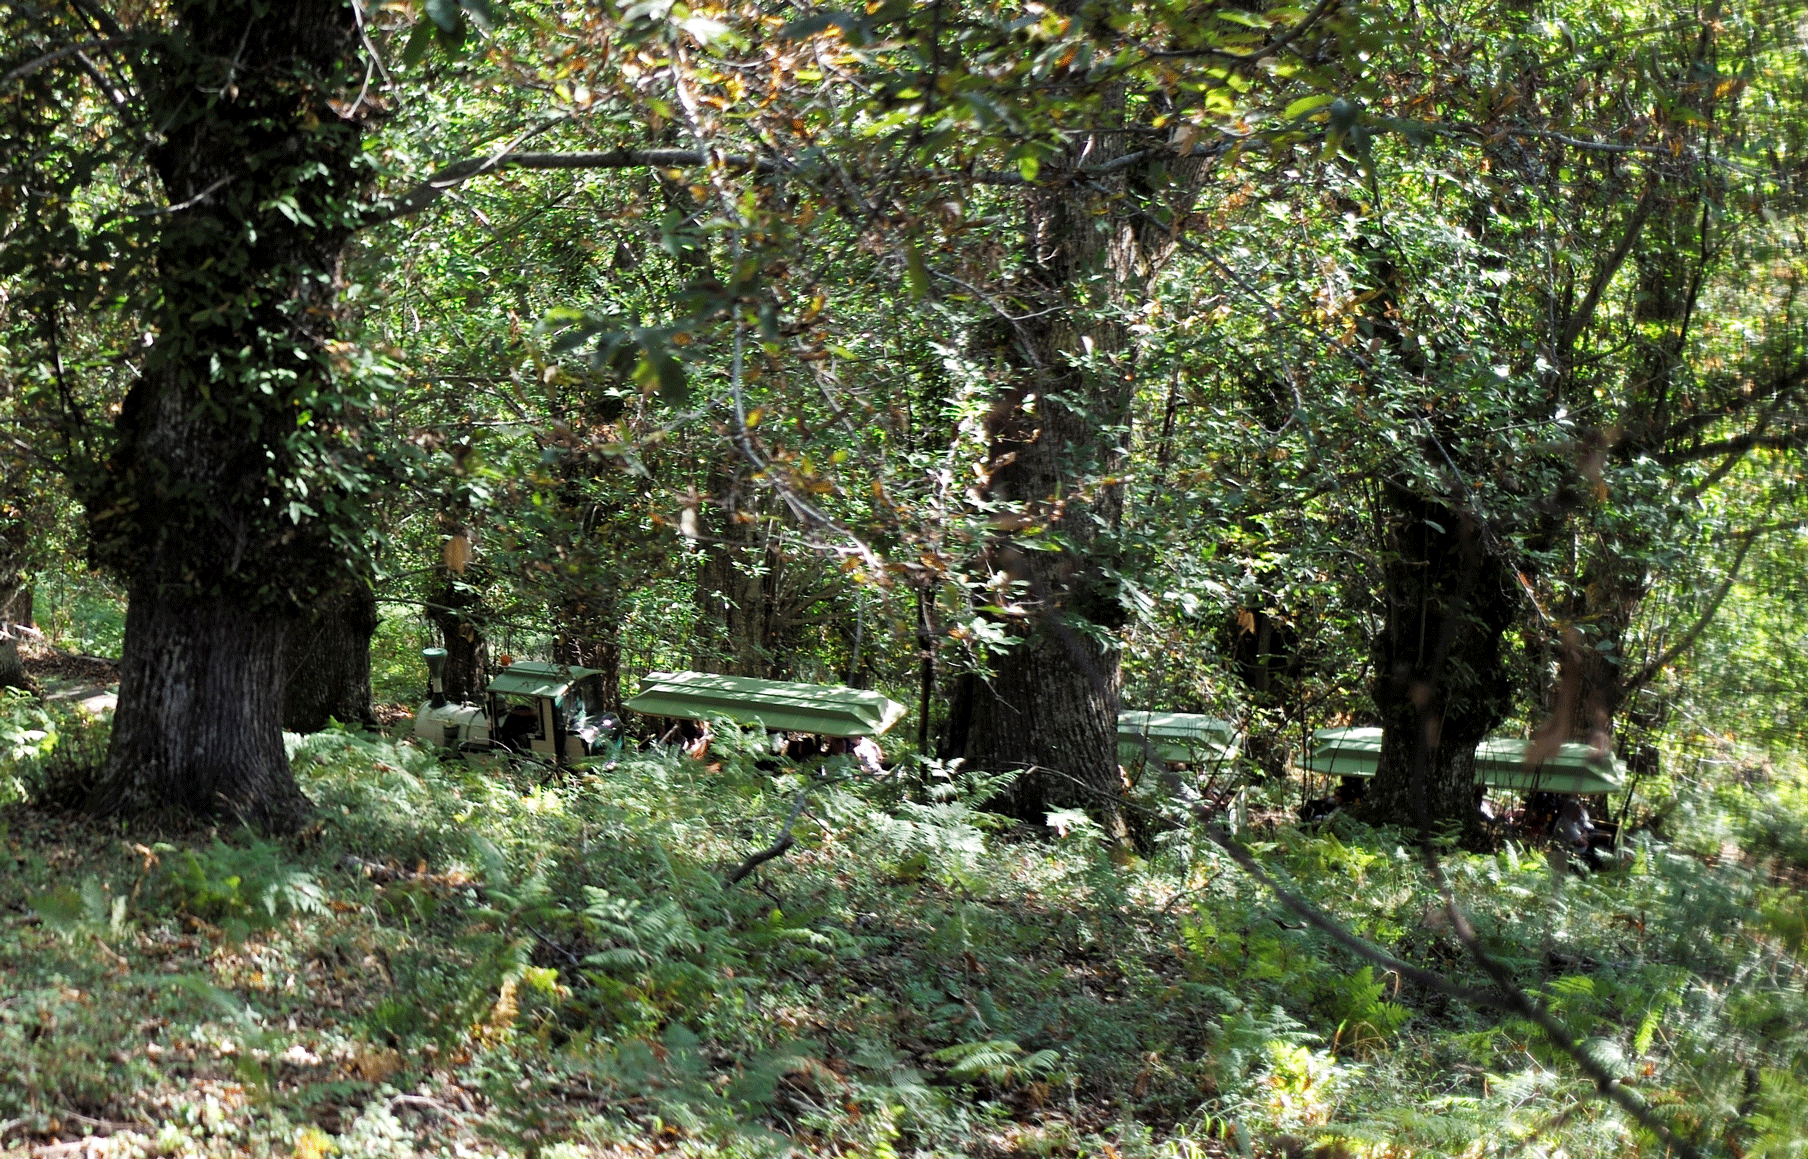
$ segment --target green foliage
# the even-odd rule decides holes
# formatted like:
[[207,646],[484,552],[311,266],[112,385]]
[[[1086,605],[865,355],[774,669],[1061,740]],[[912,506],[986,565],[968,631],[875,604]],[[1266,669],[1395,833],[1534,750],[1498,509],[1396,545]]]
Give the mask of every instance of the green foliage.
[[51,642],[69,652],[115,658],[121,654],[125,619],[125,601],[118,587],[99,574],[77,566],[71,565],[43,572],[39,577],[34,594],[36,624]]
[[30,692],[9,688],[0,690],[0,804],[29,799],[33,794],[35,772],[43,759],[56,748],[58,742],[57,723]]
[[1345,978],[1334,980],[1322,991],[1317,1003],[1337,1025],[1332,1044],[1334,1049],[1346,1049],[1358,1057],[1377,1051],[1400,1030],[1410,1016],[1410,1011],[1398,1002],[1384,1000],[1391,987],[1386,979],[1376,977],[1373,966],[1364,965]]
[[232,940],[240,941],[254,929],[267,928],[295,914],[317,914],[325,911],[325,894],[313,873],[290,862],[280,846],[246,834],[243,845],[228,844],[216,838],[206,849],[179,848],[160,842],[153,851],[162,856],[165,871],[157,883],[177,909],[221,926]]
[[117,936],[123,932],[130,898],[123,896],[111,896],[104,885],[95,877],[91,875],[84,878],[79,887],[63,886],[30,899],[31,907],[48,926],[66,935],[87,934],[91,933]]
[[21,801],[75,805],[82,801],[106,752],[111,721],[77,708],[45,704],[29,693],[10,689],[0,692],[0,804]]
[[1028,1053],[1017,1043],[1008,1039],[958,1044],[930,1053],[931,1060],[947,1064],[950,1078],[966,1081],[983,1080],[1004,1087],[1052,1079],[1061,1064],[1061,1052],[1047,1048]]
[[[34,915],[0,935],[0,1042],[23,1076],[0,1107],[38,1132],[72,1110],[226,1146],[287,1139],[305,1122],[332,1124],[345,1154],[561,1139],[597,1148],[658,1137],[707,1157],[781,1150],[959,1154],[1004,1131],[1035,1152],[1181,1153],[1185,1139],[1257,1154],[1292,1139],[1457,1154],[1477,1138],[1548,1138],[1575,1155],[1625,1154],[1644,1144],[1591,1096],[1572,1062],[1526,1022],[1448,1003],[1380,972],[1302,925],[1209,845],[1175,840],[1125,868],[1087,839],[1022,840],[975,807],[987,786],[957,779],[929,803],[899,801],[895,785],[816,783],[794,828],[796,847],[732,888],[723,878],[788,815],[800,781],[758,771],[730,737],[717,770],[658,751],[547,782],[346,731],[295,739],[292,757],[324,824],[304,848],[200,835],[138,846],[9,811],[0,846],[20,872],[0,882],[0,909]],[[1747,1150],[1786,1155],[1808,1050],[1793,888],[1747,866],[1643,839],[1625,869],[1549,885],[1542,856],[1450,854],[1445,871],[1484,943],[1602,1060],[1699,1137],[1733,1136]],[[1343,823],[1334,833],[1267,832],[1260,856],[1292,888],[1393,953],[1468,985],[1486,985],[1435,917],[1442,907],[1395,833]],[[256,1093],[260,1110],[239,1122],[205,1101],[224,1082]],[[403,1093],[453,1109],[415,1116]]]

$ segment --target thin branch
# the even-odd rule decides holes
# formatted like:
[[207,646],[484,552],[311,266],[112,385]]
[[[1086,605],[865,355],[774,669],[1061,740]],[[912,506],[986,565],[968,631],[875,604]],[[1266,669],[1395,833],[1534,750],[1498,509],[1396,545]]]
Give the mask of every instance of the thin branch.
[[139,218],[147,218],[166,215],[184,211],[204,201],[219,190],[236,179],[237,174],[228,174],[219,178],[199,192],[181,202],[172,205],[147,209],[136,209],[125,211],[124,216]]
[[362,84],[356,98],[343,115],[348,119],[355,117],[365,100],[373,73],[381,78],[386,88],[394,88],[394,81],[384,66],[380,54],[370,39],[364,0],[352,0],[351,6],[361,44],[368,58],[368,63]]
[[1514,137],[1525,137],[1556,142],[1579,150],[1614,154],[1655,153],[1660,150],[1654,146],[1623,144],[1579,138],[1552,131],[1515,127],[1506,127],[1496,130],[1476,126],[1471,131],[1476,137],[1491,137],[1499,133]]
[[504,150],[482,157],[469,158],[447,165],[403,195],[377,203],[365,224],[376,224],[412,214],[430,206],[451,189],[475,177],[505,169],[556,170],[695,167],[714,161],[732,170],[776,171],[777,163],[770,159],[728,154],[710,155],[702,150],[667,148],[663,149],[624,149],[598,152],[518,153]]
[[802,812],[810,786],[806,785],[796,794],[791,811],[774,841],[766,847],[749,856],[725,879],[725,884],[734,885],[743,880],[760,865],[782,855],[796,843],[790,830]]
[[1741,542],[1718,589],[1709,600],[1702,613],[1675,643],[1645,665],[1624,684],[1624,693],[1629,694],[1642,687],[1695,643],[1712,621],[1737,578],[1740,569],[1749,551],[1768,527],[1762,526],[1751,528],[1741,536]]
[[[1656,460],[1667,467],[1722,455],[1728,455],[1731,462],[1717,466],[1709,482],[1715,481],[1747,451],[1758,448],[1777,449],[1801,448],[1808,440],[1808,432],[1793,429],[1783,433],[1765,435],[1752,433],[1660,455]],[[1694,494],[1706,488],[1695,488],[1689,494]]]
[[93,50],[117,47],[130,41],[132,37],[128,35],[117,35],[82,42],[64,47],[45,54],[13,69],[0,76],[0,86],[7,85],[31,75],[57,61]]
[[[592,170],[642,168],[680,168],[713,165],[731,172],[779,173],[789,168],[779,158],[699,149],[664,148],[566,152],[512,152],[512,146],[483,157],[467,158],[445,166],[402,195],[377,201],[364,223],[369,226],[413,214],[433,204],[449,190],[475,177],[508,169],[549,170]],[[925,170],[922,177],[1004,186],[1049,185],[1052,181],[1029,183],[1020,174],[999,171],[945,172]],[[1055,173],[1054,181],[1083,180],[1111,174],[1149,159],[1157,151],[1143,150],[1097,165]]]
[[1628,257],[1647,220],[1656,207],[1659,182],[1654,173],[1648,178],[1644,192],[1627,220],[1625,230],[1619,242],[1596,273],[1582,302],[1568,320],[1558,343],[1559,356],[1563,363],[1568,364],[1571,349],[1591,320],[1606,288]]

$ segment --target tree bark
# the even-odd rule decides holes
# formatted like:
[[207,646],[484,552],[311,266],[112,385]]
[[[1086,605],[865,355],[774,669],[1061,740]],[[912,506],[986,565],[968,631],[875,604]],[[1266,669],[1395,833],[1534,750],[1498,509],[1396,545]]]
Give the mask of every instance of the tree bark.
[[[20,635],[17,629],[34,627],[33,590],[30,585],[17,585],[15,576],[11,597],[0,599],[0,688],[18,688],[37,693],[36,688],[24,668],[18,646]],[[0,597],[7,591],[7,587],[0,584]]]
[[143,219],[144,236],[155,257],[155,284],[146,295],[148,350],[118,416],[105,468],[84,493],[94,559],[127,578],[129,597],[119,700],[108,757],[89,805],[102,812],[180,807],[280,830],[295,824],[307,810],[286,761],[281,736],[287,631],[308,594],[333,577],[341,548],[334,521],[355,518],[356,502],[334,490],[342,470],[315,468],[334,453],[339,430],[317,415],[353,413],[335,379],[338,264],[363,178],[361,128],[334,105],[350,86],[357,38],[352,8],[339,0],[300,0],[273,7],[241,0],[176,0],[144,42],[136,66],[142,123],[158,127],[146,151],[172,210]]
[[[992,443],[985,470],[985,497],[1003,506],[981,563],[1010,624],[1013,644],[994,658],[990,680],[976,682],[965,755],[970,765],[994,771],[1021,771],[1005,803],[1012,813],[1038,822],[1050,808],[1084,807],[1099,819],[1111,841],[1128,840],[1116,754],[1116,719],[1121,685],[1118,631],[1125,619],[1112,578],[1115,534],[1121,518],[1130,408],[1134,393],[1125,311],[1144,298],[1154,272],[1172,251],[1174,233],[1160,222],[1189,204],[1198,186],[1199,162],[1174,160],[1157,187],[1143,186],[1143,170],[1127,169],[1110,191],[1058,182],[1026,195],[1025,268],[1013,295],[1020,310],[993,323],[993,357],[1005,384],[987,421]],[[1121,151],[1121,135],[1102,133],[1071,146],[1070,160],[1102,164]],[[1017,542],[1019,533],[1040,537],[1027,548]]]
[[9,480],[8,495],[0,499],[0,688],[18,688],[37,692],[25,671],[18,649],[20,634],[17,629],[34,627],[34,599],[32,586],[24,580],[23,570],[36,530],[25,509],[26,500],[14,481]]
[[198,595],[174,586],[138,583],[131,590],[109,760],[88,807],[101,813],[136,812],[173,807],[200,814],[228,817],[274,833],[294,828],[310,809],[291,776],[277,722],[282,710],[286,615],[223,595]]
[[283,729],[306,733],[325,729],[330,721],[374,727],[376,720],[371,701],[370,642],[379,622],[375,594],[363,582],[350,582],[322,593],[288,637],[285,653],[286,685],[283,713]]
[[15,688],[32,691],[32,687],[28,676],[24,669],[16,638],[8,636],[0,640],[0,688]]
[[693,663],[697,668],[726,674],[781,679],[791,674],[788,658],[796,643],[798,617],[804,603],[797,589],[798,568],[779,548],[779,519],[768,496],[755,493],[746,472],[733,461],[725,461],[710,473],[707,517],[699,510],[699,529],[704,537],[704,556],[698,574],[695,597],[700,615],[700,629],[693,643]]
[[479,623],[470,613],[478,609],[482,602],[473,590],[458,584],[450,572],[445,572],[439,589],[427,611],[428,617],[440,633],[442,645],[447,652],[444,681],[446,697],[453,703],[478,700],[487,685],[489,658],[487,643]]
[[1375,820],[1427,828],[1454,821],[1467,828],[1474,823],[1474,747],[1507,715],[1514,689],[1502,640],[1516,619],[1517,599],[1506,587],[1501,561],[1486,547],[1483,530],[1471,516],[1389,484],[1387,502],[1391,509],[1383,581],[1386,623],[1377,640],[1374,696],[1384,731],[1380,763],[1363,808]]

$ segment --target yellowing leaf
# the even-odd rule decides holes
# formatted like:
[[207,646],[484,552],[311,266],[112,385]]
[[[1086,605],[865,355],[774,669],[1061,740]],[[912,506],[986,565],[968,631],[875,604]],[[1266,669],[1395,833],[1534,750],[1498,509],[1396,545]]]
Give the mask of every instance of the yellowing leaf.
[[448,539],[444,546],[443,556],[446,567],[455,574],[463,574],[471,558],[471,546],[469,538],[460,533]]

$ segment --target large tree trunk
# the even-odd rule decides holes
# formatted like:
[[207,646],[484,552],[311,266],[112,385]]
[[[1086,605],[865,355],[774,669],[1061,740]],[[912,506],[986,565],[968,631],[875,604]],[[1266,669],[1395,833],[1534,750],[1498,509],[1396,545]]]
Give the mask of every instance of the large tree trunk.
[[230,597],[189,594],[173,586],[135,584],[130,593],[118,705],[113,722],[109,763],[88,807],[101,812],[137,812],[174,806],[200,814],[227,816],[269,831],[287,831],[306,815],[309,805],[292,780],[277,722],[283,701],[283,648],[289,617]]
[[1119,522],[1122,486],[1112,481],[1125,457],[1124,434],[1132,390],[1129,375],[1113,362],[1124,352],[1127,335],[1087,287],[1105,268],[1112,220],[1094,214],[1090,196],[1065,189],[1031,193],[1027,229],[1030,263],[1023,296],[1040,308],[1022,311],[1035,320],[1002,332],[998,359],[1010,368],[1007,389],[988,424],[993,440],[987,469],[989,498],[1008,504],[1012,513],[1001,525],[1062,535],[1066,551],[1024,550],[1003,534],[989,544],[983,564],[1001,586],[997,597],[1011,614],[1012,645],[994,658],[990,680],[975,683],[966,752],[969,764],[992,771],[1019,770],[1007,800],[1011,813],[1037,822],[1052,808],[1083,807],[1098,816],[1113,841],[1128,837],[1115,751],[1121,656],[1114,636],[1123,617],[1093,546]]
[[376,720],[371,701],[370,642],[379,622],[375,594],[363,582],[350,582],[321,594],[288,637],[285,656],[286,684],[282,727],[293,732],[314,732],[327,727],[330,721],[374,727]]
[[21,630],[34,627],[33,590],[22,574],[22,560],[27,554],[31,541],[39,532],[19,504],[9,500],[20,498],[15,490],[12,496],[0,499],[0,688],[18,688],[36,691],[24,670],[18,647]]
[[1470,516],[1389,485],[1389,532],[1384,569],[1385,625],[1376,642],[1375,700],[1385,729],[1380,764],[1364,808],[1376,820],[1427,828],[1448,822],[1474,824],[1474,747],[1505,717],[1514,689],[1502,643],[1505,631],[1514,623],[1517,603],[1507,588],[1501,561],[1486,548],[1482,530]]
[[9,598],[4,595],[9,588],[0,583],[0,688],[17,688],[37,692],[24,668],[18,646],[22,630],[34,627],[33,612],[33,589],[28,585],[18,585],[15,580]]
[[322,415],[343,413],[344,396],[334,382],[337,261],[352,224],[348,203],[362,187],[360,129],[334,106],[347,90],[357,39],[352,9],[340,0],[296,0],[276,7],[236,0],[179,0],[159,11],[166,28],[148,44],[137,72],[145,123],[158,129],[147,155],[174,210],[145,220],[156,261],[156,284],[146,292],[151,346],[120,412],[106,469],[84,494],[94,557],[128,579],[129,596],[119,703],[106,764],[90,804],[103,811],[182,807],[281,830],[304,814],[281,742],[285,635],[303,600],[337,571],[333,513],[355,510],[348,496],[328,494],[337,471],[311,469],[335,451],[337,433]]
[[[993,658],[991,679],[975,683],[965,756],[975,768],[1021,771],[1006,803],[1017,816],[1039,821],[1050,808],[1084,807],[1098,818],[1112,841],[1127,839],[1116,750],[1116,718],[1121,681],[1117,634],[1125,616],[1112,580],[1112,540],[1120,522],[1132,387],[1126,310],[1145,298],[1150,278],[1173,247],[1156,201],[1169,199],[1168,213],[1184,210],[1197,188],[1200,163],[1175,160],[1156,186],[1143,185],[1143,169],[1127,169],[1111,191],[1060,183],[1032,190],[1026,197],[1026,265],[1015,293],[1018,317],[997,320],[992,338],[1004,385],[987,423],[993,442],[985,469],[987,498],[1005,505],[983,559],[1010,622],[1013,644]],[[1097,165],[1122,151],[1122,136],[1104,133],[1073,145],[1070,158]],[[1061,550],[1047,550],[1047,538],[1026,549],[1013,540],[1017,532],[1053,532]]]
[[452,703],[475,702],[487,686],[489,662],[488,646],[480,623],[471,613],[480,610],[481,600],[472,588],[460,584],[450,572],[443,572],[442,584],[427,610],[428,617],[438,630],[447,655],[444,671],[444,692]]

